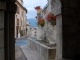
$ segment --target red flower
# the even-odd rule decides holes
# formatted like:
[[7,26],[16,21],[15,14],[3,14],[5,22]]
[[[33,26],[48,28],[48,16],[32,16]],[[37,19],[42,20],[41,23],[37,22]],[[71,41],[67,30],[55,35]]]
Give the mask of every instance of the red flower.
[[56,16],[54,16],[53,19],[56,20]]
[[36,9],[41,9],[40,6],[36,6],[35,9],[38,10]]
[[52,19],[56,20],[56,16],[54,16],[54,14],[50,12],[47,16],[46,18],[49,20]]

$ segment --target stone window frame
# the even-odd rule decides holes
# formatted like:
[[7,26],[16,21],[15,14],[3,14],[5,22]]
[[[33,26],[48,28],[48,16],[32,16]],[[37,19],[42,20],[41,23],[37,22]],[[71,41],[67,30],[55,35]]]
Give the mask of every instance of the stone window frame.
[[22,19],[21,21],[21,27],[22,25]]

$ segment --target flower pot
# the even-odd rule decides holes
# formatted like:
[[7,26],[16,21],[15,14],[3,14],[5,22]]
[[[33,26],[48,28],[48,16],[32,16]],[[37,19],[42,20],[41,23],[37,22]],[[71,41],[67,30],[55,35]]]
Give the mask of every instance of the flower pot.
[[56,25],[56,20],[51,20],[53,19],[49,20],[49,22],[50,22],[52,26]]

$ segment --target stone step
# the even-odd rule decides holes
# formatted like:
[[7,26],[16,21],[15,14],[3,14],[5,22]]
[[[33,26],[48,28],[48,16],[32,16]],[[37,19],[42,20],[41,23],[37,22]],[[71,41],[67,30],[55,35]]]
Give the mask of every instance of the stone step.
[[31,48],[26,44],[27,45],[22,45],[21,48],[24,54],[28,60],[44,60],[40,55],[36,53],[36,51],[31,50]]

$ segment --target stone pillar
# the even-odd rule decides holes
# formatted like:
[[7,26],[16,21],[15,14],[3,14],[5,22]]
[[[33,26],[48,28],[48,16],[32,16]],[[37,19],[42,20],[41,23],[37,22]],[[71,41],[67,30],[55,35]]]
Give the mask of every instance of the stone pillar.
[[43,34],[44,36],[43,32],[44,34],[43,30],[44,31],[42,27],[41,26],[37,26],[37,40],[43,40]]
[[53,0],[53,4],[54,6],[52,10],[52,13],[57,17],[56,20],[56,57],[54,58],[58,59],[62,59],[62,21],[61,8],[61,4],[60,0]]
[[15,30],[14,32],[15,28],[15,16],[16,8],[17,8],[15,4],[15,0],[7,0],[6,3],[6,9],[4,15],[4,19],[5,17],[4,21],[5,31],[4,29],[5,36],[4,34],[5,45],[4,43],[5,47],[5,60],[15,60],[15,38],[14,40],[15,36]]
[[56,40],[57,44],[56,49],[56,59],[62,59],[62,16],[60,15],[57,16],[56,27],[56,31],[57,29],[56,34]]
[[[0,0],[0,60],[15,60],[15,46],[14,33],[14,29],[15,31],[14,27],[15,17],[15,13],[16,9],[15,0],[6,0],[8,1],[2,0],[3,1]],[[4,34],[5,34],[5,35],[4,36]]]
[[0,60],[5,60],[5,54],[4,41],[4,11],[6,10],[6,6],[5,2],[1,2],[0,0]]
[[62,27],[63,33],[63,42],[62,45],[63,43],[62,52],[63,53],[62,57],[68,59],[80,60],[80,0],[61,0],[62,6],[62,25],[63,29]]

